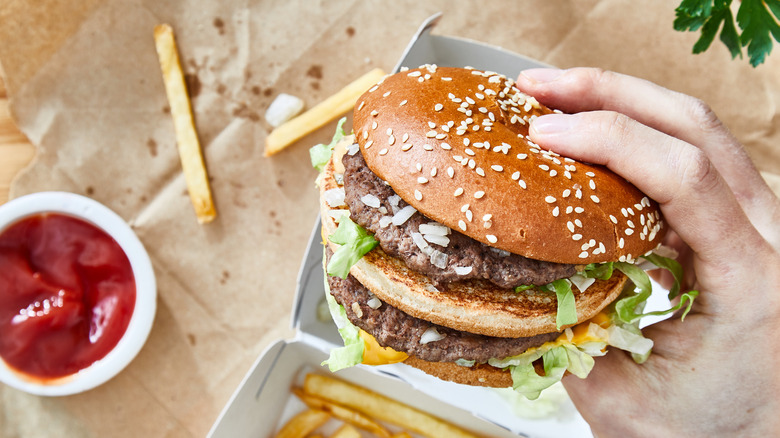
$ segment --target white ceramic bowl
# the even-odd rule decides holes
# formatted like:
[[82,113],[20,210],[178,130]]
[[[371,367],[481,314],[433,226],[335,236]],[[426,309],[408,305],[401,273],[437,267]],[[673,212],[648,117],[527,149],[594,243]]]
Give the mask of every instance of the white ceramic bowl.
[[0,232],[23,218],[33,215],[47,212],[67,214],[89,222],[109,234],[120,246],[128,257],[136,284],[136,297],[135,306],[128,326],[124,334],[112,351],[88,367],[70,376],[42,383],[22,378],[18,372],[11,370],[0,357],[0,381],[10,386],[29,393],[45,396],[62,396],[86,391],[104,383],[115,376],[133,360],[144,344],[150,332],[156,312],[156,281],[151,262],[145,248],[126,222],[110,209],[94,200],[80,195],[63,192],[41,192],[20,197],[0,206]]

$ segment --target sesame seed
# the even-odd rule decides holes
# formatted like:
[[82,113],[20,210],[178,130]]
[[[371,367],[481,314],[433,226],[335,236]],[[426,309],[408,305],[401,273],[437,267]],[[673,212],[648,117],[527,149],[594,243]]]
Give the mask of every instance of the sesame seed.
[[551,169],[549,173],[550,177],[555,177],[557,175],[557,171],[555,169]]
[[417,171],[420,172],[422,171],[422,164],[418,162],[415,167],[416,167]]
[[579,214],[583,213],[584,212],[584,208],[579,206],[575,208],[575,212]]
[[375,117],[376,116],[379,114],[377,110],[372,110],[370,114],[370,115]]
[[520,173],[521,172],[517,171],[513,173],[511,177],[514,180],[518,180],[520,177]]
[[424,184],[428,182],[428,179],[424,177],[418,177],[417,182],[421,184]]
[[485,176],[485,173],[483,169],[479,167],[477,167],[475,171],[480,176]]
[[388,141],[389,145],[393,145],[395,142],[395,137],[392,135],[390,135],[388,139]]
[[399,106],[403,106],[403,105],[407,104],[408,101],[406,100],[404,100],[400,102],[399,105]]
[[459,187],[455,190],[454,195],[456,197],[460,196],[464,193],[464,189],[460,187]]
[[431,121],[428,121],[427,123],[429,127],[429,128],[433,129],[436,128],[437,124]]
[[467,211],[470,209],[470,205],[468,204],[464,204],[461,208],[461,212],[465,213]]
[[570,221],[568,221],[567,224],[567,228],[570,232],[574,233],[575,229],[575,228],[574,224]]
[[464,148],[466,149],[464,150],[467,155],[474,156],[475,154],[475,153],[472,149],[468,148]]
[[566,210],[566,214],[571,214],[573,210],[573,207],[571,206],[567,206]]
[[434,106],[434,110],[437,111],[439,111],[443,109],[443,105],[439,103],[438,103]]
[[559,207],[557,206],[552,210],[552,214],[554,217],[558,217],[559,215]]
[[565,189],[562,194],[562,197],[567,198],[570,196],[571,192],[571,190],[569,189]]
[[430,173],[431,177],[435,177],[436,176],[438,171],[436,167],[433,167]]
[[426,135],[427,138],[432,138],[436,137],[437,133],[436,131],[432,130],[426,133]]
[[474,105],[476,102],[470,97],[466,97],[465,99],[468,104]]
[[431,151],[435,148],[429,144],[424,144],[423,147],[424,150]]
[[580,234],[574,234],[573,233],[572,238],[574,241],[578,241],[582,239],[582,235]]
[[628,228],[625,230],[625,234],[628,235],[632,235],[634,231],[634,230],[630,228]]
[[415,190],[414,195],[416,200],[421,201],[422,199],[422,195],[420,191],[419,190]]
[[454,176],[454,169],[452,167],[448,167],[447,172],[448,176],[451,178],[455,177]]
[[412,77],[417,77],[421,76],[422,73],[419,71],[413,71],[409,73],[408,72],[407,76]]
[[492,214],[485,214],[482,219],[484,220],[482,221],[490,221],[492,218]]
[[544,171],[549,171],[550,169],[548,165],[543,164],[538,166],[538,167]]
[[370,141],[366,142],[365,147],[366,149],[370,148],[373,143],[373,140],[368,140]]
[[586,172],[586,175],[592,178],[593,177],[595,177],[595,173],[591,172]]
[[469,168],[474,169],[476,166],[475,160],[473,159],[464,158],[464,162],[466,160],[468,160],[467,163],[469,167]]
[[481,199],[483,196],[484,198],[485,192],[483,191],[478,191],[474,193],[474,198],[479,199]]
[[411,144],[406,143],[401,146],[402,151],[407,151],[413,147],[413,145],[412,144]]
[[362,101],[359,106],[358,109],[358,111],[362,110],[365,105],[365,101]]
[[556,202],[556,198],[555,198],[552,196],[548,196],[545,198],[545,202],[549,203],[553,203]]
[[518,181],[519,185],[524,189],[528,188],[527,187],[525,181],[521,179],[521,180]]
[[574,223],[575,223],[576,226],[582,228],[582,223],[580,219],[575,219]]
[[624,243],[625,245],[624,239],[621,237],[618,243],[619,248],[624,248]]
[[467,231],[465,230],[467,229],[465,221],[461,220],[459,220],[458,224],[459,228],[463,231]]
[[518,159],[523,160],[527,158],[527,154],[521,154],[523,153],[517,155],[517,157]]
[[375,85],[368,90],[370,92],[376,91],[374,90],[378,89],[378,85]]
[[388,153],[388,149],[386,148],[384,148],[379,151],[379,155],[381,155],[382,156],[387,154]]
[[383,97],[388,97],[391,93],[391,91],[389,91],[385,93],[384,92]]
[[635,226],[633,222],[634,221],[628,220],[627,223],[630,228],[635,228]]
[[588,253],[587,251],[583,251],[579,254],[579,258],[586,258],[588,257]]
[[452,81],[452,78],[450,77],[442,77],[441,80],[446,81]]
[[468,210],[465,212],[467,220],[470,222],[472,222],[473,218],[473,212],[470,210]]
[[503,171],[503,167],[499,165],[491,165],[491,169],[498,172],[502,172]]
[[372,129],[375,129],[373,130],[377,129],[378,125],[376,121],[375,120],[372,124]]
[[497,241],[497,237],[494,235],[486,235],[486,239],[491,243],[496,243]]

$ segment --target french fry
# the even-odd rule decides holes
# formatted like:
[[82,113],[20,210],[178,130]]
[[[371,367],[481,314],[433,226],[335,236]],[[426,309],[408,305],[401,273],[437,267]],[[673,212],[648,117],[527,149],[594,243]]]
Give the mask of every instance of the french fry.
[[296,141],[338,117],[353,108],[358,98],[370,87],[382,79],[386,74],[380,69],[374,69],[352,82],[335,94],[305,112],[274,129],[267,137],[264,155],[268,157],[282,150]]
[[407,432],[400,432],[395,434],[390,438],[412,438],[412,436]]
[[361,438],[361,435],[357,429],[349,424],[345,424],[339,428],[330,438]]
[[167,96],[174,124],[180,158],[189,194],[199,223],[207,223],[215,220],[216,214],[207,173],[192,114],[191,104],[187,92],[172,28],[166,24],[160,24],[154,28],[154,38]]
[[303,438],[324,424],[330,419],[330,415],[324,411],[311,409],[302,412],[296,415],[284,425],[276,435],[276,438]]
[[405,429],[409,430],[430,438],[449,437],[476,438],[477,436],[460,428],[419,410],[364,388],[327,376],[312,373],[306,376],[303,387],[305,393],[328,400],[354,410],[378,420],[398,425]]
[[305,393],[301,390],[296,388],[292,391],[310,408],[325,411],[335,418],[367,431],[381,438],[391,438],[390,432],[378,423],[370,418],[356,411],[340,405],[331,401]]

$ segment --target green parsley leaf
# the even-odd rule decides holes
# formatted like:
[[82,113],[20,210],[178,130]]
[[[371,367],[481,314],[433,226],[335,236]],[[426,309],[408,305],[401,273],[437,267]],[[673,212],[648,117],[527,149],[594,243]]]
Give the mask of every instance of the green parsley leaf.
[[701,35],[693,47],[693,54],[701,53],[707,50],[720,29],[720,39],[729,50],[732,57],[742,56],[742,47],[746,47],[751,65],[755,67],[762,63],[771,52],[773,45],[772,38],[780,43],[780,26],[777,21],[780,17],[780,0],[744,0],[740,2],[736,18],[736,23],[742,31],[741,36],[735,25],[731,7],[732,0],[683,0],[676,9],[676,17],[673,24],[674,29],[678,31],[701,31]]

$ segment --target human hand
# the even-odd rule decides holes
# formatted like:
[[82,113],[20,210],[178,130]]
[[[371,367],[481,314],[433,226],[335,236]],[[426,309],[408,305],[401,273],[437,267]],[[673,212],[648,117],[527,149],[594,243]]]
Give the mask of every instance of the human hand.
[[654,341],[653,355],[641,366],[620,350],[599,358],[587,380],[569,376],[562,380],[572,399],[596,436],[770,436],[780,431],[780,372],[775,368],[780,361],[780,201],[766,185],[743,148],[703,101],[670,91],[646,81],[601,70],[580,68],[571,70],[539,69],[523,71],[517,82],[518,89],[536,97],[542,103],[570,114],[541,116],[531,124],[529,137],[543,148],[584,161],[605,165],[657,201],[671,230],[666,241],[680,251],[688,286],[701,292],[685,320],[671,319],[643,329],[644,335]]

